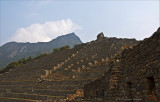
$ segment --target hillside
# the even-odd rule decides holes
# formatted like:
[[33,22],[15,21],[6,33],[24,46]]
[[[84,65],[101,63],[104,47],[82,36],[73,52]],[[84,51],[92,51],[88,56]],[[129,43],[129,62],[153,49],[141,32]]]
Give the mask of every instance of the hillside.
[[[105,72],[104,71],[104,75],[100,77],[95,80],[84,85],[84,99],[89,100],[89,102],[141,102],[160,102],[160,27],[151,37],[147,38],[142,41],[137,45],[133,47],[129,47],[125,49],[113,57],[113,62],[112,67],[108,67],[110,68]],[[77,101],[80,102],[82,101]]]
[[10,63],[11,62],[18,60],[22,58],[26,58],[30,56],[34,57],[40,55],[42,53],[48,53],[52,52],[54,48],[58,48],[66,45],[69,45],[72,49],[75,45],[83,43],[82,42],[79,38],[79,37],[74,34],[76,33],[71,33],[66,35],[60,36],[58,37],[49,42],[45,42],[31,43],[24,43],[10,42],[0,47],[0,68],[1,68],[6,65]]
[[50,101],[62,99],[70,99],[75,95],[79,96],[83,96],[83,91],[80,89],[83,89],[83,85],[98,78],[102,76],[105,71],[111,66],[112,66],[112,57],[119,51],[127,46],[133,46],[139,44],[137,43],[139,42],[134,39],[124,39],[112,38],[104,37],[103,33],[102,33],[97,36],[97,40],[82,44],[77,45],[73,48],[68,50],[61,51],[56,53],[53,53],[39,59],[34,60],[20,67],[18,67],[9,71],[9,72],[5,73],[0,76],[0,100],[6,102],[22,102],[39,101],[41,100],[46,101],[46,100]]

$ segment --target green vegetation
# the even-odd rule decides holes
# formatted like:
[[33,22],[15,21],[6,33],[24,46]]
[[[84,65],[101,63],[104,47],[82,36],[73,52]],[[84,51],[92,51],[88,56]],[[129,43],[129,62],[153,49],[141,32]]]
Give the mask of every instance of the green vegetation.
[[59,51],[67,50],[70,49],[70,46],[67,45],[59,48],[57,48],[53,49],[53,53],[55,53]]
[[24,64],[25,64],[35,59],[38,59],[47,55],[46,53],[42,54],[39,54],[41,55],[34,57],[36,58],[32,58],[31,56],[27,58],[28,59],[23,58],[17,61],[11,63],[7,65],[7,66],[0,70],[0,74],[1,74],[10,70],[11,69],[21,66]]
[[46,53],[42,53],[44,54],[41,54],[38,56],[32,59],[39,59],[39,58],[49,55]]
[[58,47],[57,49],[56,47],[54,50],[53,48],[53,53],[55,53],[59,51]]
[[64,46],[58,49],[61,51],[70,49],[70,46],[66,45],[67,46]]
[[[46,53],[42,53],[44,54],[40,54],[40,55],[33,58],[31,56],[27,58],[28,59],[23,58],[17,61],[11,63],[7,65],[7,66],[0,70],[0,74],[1,74],[10,70],[10,69],[18,67],[23,65],[24,64],[25,64],[35,59],[39,59],[39,58],[49,55]],[[64,46],[60,48],[56,48],[53,50],[53,54],[54,53],[65,50],[70,49],[70,46],[66,45],[67,46]]]
[[32,60],[32,57],[30,57],[27,59],[23,58],[15,62],[13,62],[7,65],[7,66],[0,70],[0,74],[8,71],[13,68],[20,66]]

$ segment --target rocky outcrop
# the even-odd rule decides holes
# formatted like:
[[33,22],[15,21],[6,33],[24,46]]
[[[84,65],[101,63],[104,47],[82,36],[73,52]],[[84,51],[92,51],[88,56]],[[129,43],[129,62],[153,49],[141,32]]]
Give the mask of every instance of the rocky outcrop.
[[104,39],[105,38],[103,32],[101,32],[101,33],[97,35],[97,39],[98,41]]

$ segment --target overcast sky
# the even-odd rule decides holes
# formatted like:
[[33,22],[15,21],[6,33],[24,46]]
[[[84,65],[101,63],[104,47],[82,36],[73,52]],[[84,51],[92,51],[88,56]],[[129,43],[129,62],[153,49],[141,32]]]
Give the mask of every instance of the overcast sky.
[[4,44],[4,43],[12,41],[23,42],[47,42],[57,37],[58,36],[73,32],[80,37],[83,42],[88,42],[96,39],[97,34],[103,32],[105,36],[109,37],[128,38],[135,38],[138,40],[142,40],[147,37],[151,36],[157,29],[160,25],[159,23],[160,13],[159,15],[160,9],[160,5],[158,0],[124,0],[120,1],[116,0],[61,0],[0,0],[0,45]]

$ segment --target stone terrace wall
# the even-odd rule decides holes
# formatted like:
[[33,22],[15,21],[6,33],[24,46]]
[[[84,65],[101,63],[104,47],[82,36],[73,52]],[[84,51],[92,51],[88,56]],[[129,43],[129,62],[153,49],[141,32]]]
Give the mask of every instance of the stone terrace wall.
[[118,62],[114,61],[114,66],[107,71],[103,77],[92,82],[84,86],[84,94],[85,98],[90,99],[94,99],[98,96],[97,95],[96,93],[101,92],[98,90],[105,90],[103,94],[100,95],[105,97],[100,101],[105,102],[160,102],[160,27],[150,38],[146,39],[141,42],[136,46],[135,47],[126,49],[121,53],[120,62]]
[[120,81],[120,63],[118,59],[114,57],[113,59],[110,59],[110,63],[109,64],[110,68],[109,69],[107,65],[106,68],[108,68],[108,69],[104,75],[100,78],[94,81],[89,83],[84,86],[84,96],[85,98],[90,100],[93,101],[98,102],[102,102],[106,101],[108,102],[113,101],[113,102],[119,99],[118,95],[119,96],[121,96],[121,91],[119,90],[120,88],[119,89],[120,85],[119,87]]
[[95,80],[95,81],[89,83],[84,86],[84,97],[86,97],[88,99],[94,100],[99,99],[103,99],[104,97],[105,88],[106,84],[105,77],[104,76],[100,78]]
[[121,80],[124,92],[124,97],[121,99],[133,99],[133,101],[136,101],[141,100],[146,102],[149,100],[156,101],[154,102],[159,102],[160,100],[160,32],[159,30],[153,34],[150,38],[146,39],[142,42],[136,46],[132,49],[128,49],[123,51],[121,57]]

